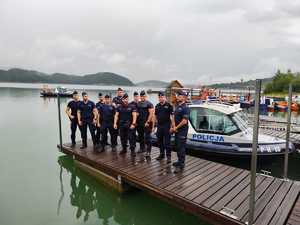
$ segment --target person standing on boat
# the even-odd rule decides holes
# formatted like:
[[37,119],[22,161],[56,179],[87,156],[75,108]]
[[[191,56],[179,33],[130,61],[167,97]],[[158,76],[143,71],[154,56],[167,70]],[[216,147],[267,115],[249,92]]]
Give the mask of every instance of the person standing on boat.
[[82,94],[83,100],[79,103],[78,114],[77,112],[78,119],[78,123],[81,128],[82,145],[79,149],[85,149],[87,146],[87,128],[89,128],[89,129],[94,147],[94,151],[95,150],[97,149],[96,145],[95,128],[96,124],[97,126],[97,119],[98,115],[96,107],[94,102],[90,101],[86,92],[82,92]]
[[124,94],[122,98],[122,104],[118,106],[115,114],[114,121],[114,128],[116,131],[119,127],[122,149],[120,152],[121,155],[126,153],[127,151],[127,143],[129,139],[130,151],[131,149],[131,154],[133,157],[137,154],[135,153],[136,141],[136,127],[137,111],[136,107],[128,102],[128,95]]
[[101,105],[100,109],[98,109],[100,117],[97,117],[101,120],[98,120],[98,125],[101,129],[101,152],[105,151],[105,147],[107,144],[108,132],[109,132],[111,140],[111,147],[113,152],[117,151],[116,150],[117,142],[117,134],[115,129],[114,128],[114,118],[116,110],[114,106],[112,105],[110,96],[106,95],[104,99],[104,103]]
[[154,120],[157,125],[157,132],[156,134],[157,138],[157,142],[160,149],[160,154],[156,159],[160,161],[161,160],[165,158],[166,155],[167,159],[167,163],[171,163],[171,148],[170,141],[171,137],[170,130],[171,126],[171,122],[173,119],[173,108],[171,104],[166,101],[165,93],[161,91],[158,94],[158,98],[159,102],[155,107]]
[[151,149],[151,134],[154,125],[153,122],[154,107],[152,103],[146,99],[147,97],[145,91],[141,91],[140,94],[140,100],[137,105],[138,118],[137,121],[137,129],[138,137],[140,144],[140,149],[137,153],[141,153],[145,152],[145,144],[146,146],[146,157],[150,157]]
[[96,103],[96,107],[98,112],[98,117],[100,117],[96,119],[100,122],[98,125],[97,123],[96,129],[96,133],[95,135],[96,139],[96,143],[99,147],[100,143],[101,131],[101,129],[100,125],[101,123],[102,116],[100,112],[100,110],[102,106],[104,103],[104,101],[102,93],[99,93],[98,96],[99,101]]
[[68,104],[66,109],[66,113],[69,118],[71,123],[70,122],[71,134],[71,138],[72,146],[70,147],[74,147],[76,144],[76,131],[78,126],[78,122],[77,113],[80,100],[79,101],[79,96],[77,91],[74,91],[72,95],[73,96],[73,100],[71,100]]
[[117,107],[122,104],[122,98],[124,94],[123,91],[123,89],[119,87],[117,90],[116,96],[113,98],[112,102],[115,107]]
[[171,133],[175,133],[175,145],[177,153],[178,158],[178,162],[172,163],[175,168],[175,173],[182,171],[185,165],[186,145],[187,136],[188,132],[188,123],[190,111],[185,101],[186,101],[187,93],[182,90],[178,92],[177,97],[177,105],[174,112],[174,118],[172,122],[172,128],[170,129]]

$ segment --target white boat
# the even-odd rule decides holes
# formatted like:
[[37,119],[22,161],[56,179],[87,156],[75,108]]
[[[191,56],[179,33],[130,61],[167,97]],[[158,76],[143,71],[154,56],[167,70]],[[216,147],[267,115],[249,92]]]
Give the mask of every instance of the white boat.
[[[215,102],[205,102],[201,104],[189,104],[190,112],[189,127],[187,141],[187,147],[188,149],[216,154],[236,155],[245,156],[250,156],[252,151],[252,138],[253,134],[252,129],[248,124],[248,118],[247,116],[238,105],[234,105]],[[264,134],[259,134],[258,139],[258,146],[257,153],[259,156],[282,155],[285,151],[286,141],[282,139]],[[289,153],[293,152],[295,148],[293,144],[289,142]]]

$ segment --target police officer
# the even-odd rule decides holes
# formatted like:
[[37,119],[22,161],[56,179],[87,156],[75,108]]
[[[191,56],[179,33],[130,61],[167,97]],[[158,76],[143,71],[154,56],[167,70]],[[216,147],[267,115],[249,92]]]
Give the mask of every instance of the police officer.
[[117,107],[122,104],[122,98],[124,94],[123,91],[123,89],[119,87],[117,90],[116,96],[113,98],[112,102],[115,107]]
[[139,95],[137,91],[134,91],[133,96],[133,101],[130,102],[130,104],[132,104],[137,108],[139,100]]
[[[98,112],[98,117],[102,115],[100,115],[100,110],[102,106],[104,103],[104,101],[102,93],[99,93],[98,96],[99,101],[96,103],[96,107]],[[98,123],[96,127],[96,132],[95,136],[96,138],[96,143],[98,147],[100,144],[101,129],[99,125],[98,127]],[[99,117],[98,119],[97,117],[97,121],[101,122]]]
[[66,109],[66,113],[68,116],[70,120],[71,124],[71,140],[72,144],[71,147],[74,147],[76,144],[76,140],[75,142],[76,136],[76,132],[78,124],[77,112],[80,100],[79,101],[79,96],[77,91],[74,91],[73,94],[73,100],[71,100],[68,104]]
[[105,146],[107,143],[107,133],[109,132],[111,139],[111,147],[113,152],[117,151],[116,150],[117,140],[117,134],[115,129],[114,128],[114,118],[116,110],[114,106],[112,105],[111,100],[109,95],[106,95],[104,99],[104,104],[102,104],[99,111],[98,122],[98,127],[100,127],[101,131],[101,148],[100,152],[105,151]]
[[94,150],[96,150],[95,126],[97,123],[97,117],[98,115],[96,107],[94,103],[95,102],[90,101],[86,92],[82,92],[82,95],[83,99],[79,104],[77,116],[78,118],[78,123],[81,128],[82,145],[79,149],[85,149],[87,146],[87,127],[89,128],[94,147]]
[[122,146],[122,151],[121,149],[120,154],[125,154],[127,151],[127,143],[129,139],[130,151],[131,149],[131,154],[134,158],[135,154],[136,140],[135,134],[136,130],[136,121],[137,117],[136,113],[137,111],[134,105],[128,103],[128,95],[124,94],[122,98],[122,104],[118,106],[115,114],[114,121],[114,129],[117,129],[119,126],[121,142]]
[[160,149],[160,155],[155,159],[160,160],[161,160],[165,158],[165,154],[167,157],[167,163],[171,163],[171,148],[170,144],[171,134],[170,135],[171,122],[173,119],[173,108],[171,104],[166,101],[166,98],[164,92],[160,91],[158,94],[158,98],[159,102],[155,107],[155,121],[157,124],[157,134],[156,132],[158,145]]
[[140,150],[137,152],[140,153],[145,152],[145,145],[147,146],[146,149],[146,157],[150,157],[151,147],[151,133],[154,125],[153,121],[153,117],[154,109],[153,105],[150,101],[146,100],[146,95],[145,91],[141,91],[140,94],[140,100],[137,105],[138,118],[137,121],[137,128],[138,136],[140,143]]
[[177,105],[174,112],[174,118],[172,122],[172,127],[170,131],[174,133],[175,133],[175,144],[177,152],[178,160],[177,162],[173,163],[173,166],[175,166],[175,173],[182,171],[185,165],[185,159],[186,149],[185,149],[187,137],[188,129],[188,122],[190,111],[185,101],[186,101],[187,93],[183,91],[179,91],[177,95]]

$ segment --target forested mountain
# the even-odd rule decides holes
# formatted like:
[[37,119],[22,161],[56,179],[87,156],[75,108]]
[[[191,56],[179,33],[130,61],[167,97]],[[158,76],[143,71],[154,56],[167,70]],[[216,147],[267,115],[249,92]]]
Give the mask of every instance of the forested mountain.
[[0,82],[10,82],[33,83],[50,83],[73,84],[78,84],[101,85],[113,85],[130,86],[134,86],[133,82],[124,76],[113,73],[107,72],[101,72],[93,74],[89,74],[81,76],[76,75],[72,75],[60,73],[49,74],[43,73],[37,71],[14,68],[15,69],[4,70],[0,70]]

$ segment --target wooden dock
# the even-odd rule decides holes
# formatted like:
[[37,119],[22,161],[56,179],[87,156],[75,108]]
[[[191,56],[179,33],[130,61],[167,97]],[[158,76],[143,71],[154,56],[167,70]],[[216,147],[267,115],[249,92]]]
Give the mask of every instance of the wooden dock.
[[[213,224],[246,224],[248,219],[250,175],[249,171],[202,159],[190,156],[186,157],[186,166],[183,172],[174,175],[172,166],[164,161],[160,162],[154,159],[159,153],[158,148],[153,148],[151,160],[146,160],[140,155],[134,158],[128,153],[122,156],[117,153],[113,153],[109,150],[102,153],[96,153],[89,147],[85,150],[80,150],[79,146],[72,149],[68,144],[64,144],[62,149],[63,153],[71,155],[79,162],[100,171],[120,182],[134,186],[166,201]],[[280,224],[300,224],[299,214],[300,202],[299,197],[300,185],[292,181],[287,181],[269,176],[257,174],[256,183],[255,224],[259,225]],[[172,158],[173,162],[176,158],[176,153],[172,152]]]
[[299,225],[300,223],[300,197],[299,197],[288,219],[287,224],[288,225]]

